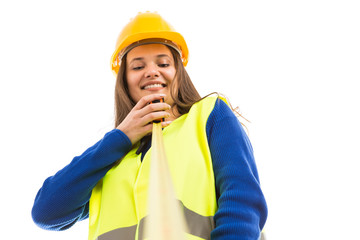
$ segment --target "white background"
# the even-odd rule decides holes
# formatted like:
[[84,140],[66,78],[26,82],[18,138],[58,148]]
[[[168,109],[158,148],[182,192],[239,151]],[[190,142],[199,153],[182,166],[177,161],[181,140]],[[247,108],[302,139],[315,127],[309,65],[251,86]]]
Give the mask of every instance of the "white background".
[[360,221],[359,167],[356,163],[360,160],[359,148],[360,120],[359,112],[360,48],[360,9],[356,1],[322,1],[318,0],[282,1],[90,1],[63,0],[59,1],[9,1],[0,2],[0,107],[1,211],[1,234],[9,239],[87,239],[87,219],[66,232],[49,232],[36,227],[31,218],[31,208],[36,194],[45,179],[63,167],[113,128],[113,91],[115,79],[110,70],[109,61],[118,35],[123,26],[140,11],[157,11],[186,38],[190,52],[190,57],[187,69],[194,83],[202,95],[216,91],[224,93],[251,123],[245,122],[253,145],[262,185],[268,203],[269,215],[265,230],[269,240],[296,239],[360,239],[358,232]]

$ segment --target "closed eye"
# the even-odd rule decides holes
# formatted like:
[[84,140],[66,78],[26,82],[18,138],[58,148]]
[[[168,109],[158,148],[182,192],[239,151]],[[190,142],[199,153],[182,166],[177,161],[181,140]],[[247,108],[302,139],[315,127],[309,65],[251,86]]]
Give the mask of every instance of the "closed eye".
[[140,67],[134,67],[131,69],[136,70],[140,70],[144,68],[143,66],[138,66]]
[[170,66],[170,64],[160,64],[157,66],[164,68]]

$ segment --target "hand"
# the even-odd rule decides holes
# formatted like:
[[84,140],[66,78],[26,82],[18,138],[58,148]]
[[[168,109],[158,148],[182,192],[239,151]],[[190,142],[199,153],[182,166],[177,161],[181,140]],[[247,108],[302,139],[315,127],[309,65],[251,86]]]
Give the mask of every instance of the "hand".
[[[166,96],[163,94],[153,94],[142,97],[121,123],[116,128],[120,130],[125,133],[133,144],[137,142],[146,135],[152,131],[152,121],[163,118],[167,118],[171,115],[165,110],[168,110],[172,107],[166,103],[159,103],[147,104],[155,100],[158,100]],[[161,123],[163,127],[167,126],[172,122],[166,121]]]

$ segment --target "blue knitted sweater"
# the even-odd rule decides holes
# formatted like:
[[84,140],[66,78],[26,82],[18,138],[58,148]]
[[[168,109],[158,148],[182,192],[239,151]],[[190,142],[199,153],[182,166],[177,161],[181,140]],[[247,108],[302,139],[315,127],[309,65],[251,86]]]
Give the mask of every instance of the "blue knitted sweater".
[[[251,143],[238,120],[226,103],[217,100],[215,106],[208,119],[206,127],[207,136],[211,153],[216,186],[218,209],[214,217],[215,227],[211,234],[211,240],[227,240],[258,239],[267,217],[267,206],[261,190]],[[105,134],[102,139],[79,156],[75,157],[69,164],[52,176],[46,179],[43,185],[37,194],[32,211],[33,220],[39,227],[49,230],[64,230],[69,228],[77,222],[88,218],[89,210],[88,204],[92,190],[100,179],[104,176],[117,160],[121,158],[131,149],[132,145],[127,136],[117,128]]]

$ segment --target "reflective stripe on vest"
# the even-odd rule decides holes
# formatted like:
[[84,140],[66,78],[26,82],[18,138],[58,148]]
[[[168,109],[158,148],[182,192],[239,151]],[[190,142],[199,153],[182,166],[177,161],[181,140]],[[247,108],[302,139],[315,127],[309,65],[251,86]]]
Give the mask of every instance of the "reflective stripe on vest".
[[[186,219],[189,229],[188,239],[210,239],[210,233],[214,226],[213,217],[217,209],[215,183],[210,150],[208,146],[206,131],[207,120],[214,107],[215,101],[219,98],[213,97],[208,97],[194,104],[188,113],[181,116],[163,130],[163,134],[165,149],[176,195],[183,206]],[[147,194],[150,165],[151,147],[141,162],[141,156],[136,154],[137,145],[109,171],[93,190],[90,200],[89,219],[89,240],[122,239],[126,240],[143,239],[143,226],[147,215]]]
[[[184,211],[184,215],[188,226],[189,234],[196,236],[202,239],[210,239],[211,232],[214,228],[214,222],[213,217],[205,217],[198,214],[194,212],[182,205]],[[129,227],[119,228],[103,234],[98,237],[97,240],[129,240],[135,239],[136,234],[137,224]],[[141,219],[139,225],[139,230],[138,239],[141,240],[145,239],[144,232],[144,224],[146,221],[146,217]],[[181,202],[178,203],[181,204]]]

